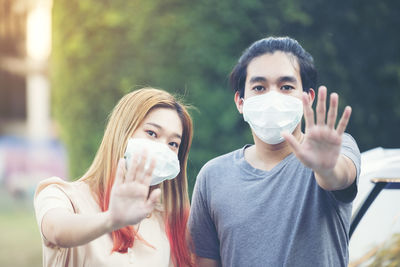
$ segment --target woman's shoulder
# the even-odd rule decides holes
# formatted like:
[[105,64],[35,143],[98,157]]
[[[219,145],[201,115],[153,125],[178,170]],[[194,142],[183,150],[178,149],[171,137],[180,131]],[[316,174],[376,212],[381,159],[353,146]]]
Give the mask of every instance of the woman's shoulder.
[[88,212],[99,211],[99,207],[93,194],[88,184],[81,180],[71,181],[67,181],[62,179],[58,177],[52,177],[44,180],[39,183],[36,189],[34,197],[34,203],[37,207],[51,205],[51,204],[47,202],[56,202],[60,204],[60,206],[64,205],[70,208],[72,207],[73,212],[78,213]]
[[64,190],[67,190],[73,187],[72,182],[69,182],[58,177],[51,177],[41,181],[36,188],[35,195],[35,197],[40,193],[47,188],[54,187]]
[[78,197],[80,195],[91,195],[89,186],[85,182],[80,180],[74,181],[70,181],[64,180],[59,177],[51,177],[41,181],[37,186],[34,196],[34,199],[38,198],[39,195],[45,195],[49,194],[54,195],[54,194],[67,196],[71,200]]

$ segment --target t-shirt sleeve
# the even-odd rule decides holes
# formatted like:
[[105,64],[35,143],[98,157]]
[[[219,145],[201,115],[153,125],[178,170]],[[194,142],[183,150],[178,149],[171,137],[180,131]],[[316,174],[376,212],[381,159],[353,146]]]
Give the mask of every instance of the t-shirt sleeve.
[[358,147],[356,142],[352,136],[346,133],[344,133],[342,141],[341,154],[349,158],[353,162],[356,169],[356,178],[353,184],[346,188],[342,190],[333,191],[335,198],[341,201],[346,202],[351,202],[356,196],[358,189],[357,187],[360,173],[361,171],[361,154]]
[[346,156],[352,160],[356,168],[357,174],[357,181],[361,170],[361,154],[358,147],[356,142],[352,136],[346,133],[344,133],[341,150],[341,154],[345,155]]
[[63,189],[58,185],[54,184],[50,184],[42,189],[36,195],[34,201],[34,206],[36,218],[43,241],[46,246],[53,246],[45,237],[42,232],[42,226],[41,228],[43,218],[46,213],[50,210],[56,208],[62,208],[74,213],[73,205],[72,205],[71,201]]
[[189,228],[194,245],[195,252],[197,256],[216,260],[220,260],[219,246],[219,242],[216,229],[210,213],[209,205],[209,201],[207,198],[206,178],[204,175],[204,171],[200,171],[196,181],[192,198],[191,210],[189,220]]

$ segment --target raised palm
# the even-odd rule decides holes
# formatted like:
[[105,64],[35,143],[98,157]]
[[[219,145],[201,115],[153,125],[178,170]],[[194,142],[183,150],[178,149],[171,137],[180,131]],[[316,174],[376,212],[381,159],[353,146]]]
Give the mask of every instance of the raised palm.
[[338,103],[338,96],[335,92],[330,95],[330,103],[328,112],[326,112],[326,105],[327,91],[326,87],[321,86],[318,91],[318,100],[316,108],[316,122],[314,118],[314,112],[312,108],[312,102],[306,92],[302,96],[305,122],[305,133],[303,141],[301,143],[296,140],[293,135],[287,133],[283,134],[296,155],[302,163],[317,172],[328,172],[334,168],[339,158],[342,140],[342,136],[347,126],[351,113],[351,107],[346,107],[336,129],[335,125],[337,117]]
[[[144,154],[142,158],[138,155],[133,157],[131,167],[128,171],[125,171],[125,160],[121,158],[118,164],[115,180],[110,196],[110,201],[109,210],[113,227],[115,230],[125,226],[137,224],[149,214],[150,214],[159,200],[160,194],[160,189],[153,190],[149,196],[149,189],[155,162],[151,161],[150,167],[147,169],[144,167],[148,157]],[[137,161],[138,158],[143,160]]]

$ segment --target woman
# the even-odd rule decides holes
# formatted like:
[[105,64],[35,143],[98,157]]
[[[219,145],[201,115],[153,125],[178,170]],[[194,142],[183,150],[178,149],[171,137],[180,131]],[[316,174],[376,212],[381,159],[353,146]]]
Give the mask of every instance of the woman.
[[[193,260],[187,245],[186,226],[189,210],[186,170],[188,154],[192,139],[192,121],[185,107],[167,92],[151,88],[146,88],[129,93],[123,97],[114,109],[110,117],[102,142],[94,160],[88,171],[78,181],[66,182],[58,178],[50,178],[40,183],[35,194],[35,210],[43,242],[43,256],[44,266],[192,266]],[[179,159],[180,172],[174,179],[165,180],[158,184],[150,186],[157,163],[154,158],[150,160],[151,151],[136,152],[128,163],[123,158],[129,140],[144,140],[150,140],[168,147]]]

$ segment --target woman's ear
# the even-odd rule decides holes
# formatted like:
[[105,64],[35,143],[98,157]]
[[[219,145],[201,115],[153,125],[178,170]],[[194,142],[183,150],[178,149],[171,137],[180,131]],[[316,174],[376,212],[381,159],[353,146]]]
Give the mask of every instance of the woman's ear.
[[237,91],[234,96],[234,100],[237,108],[240,114],[244,113],[243,112],[243,100],[244,102],[243,98],[240,97],[240,93]]

